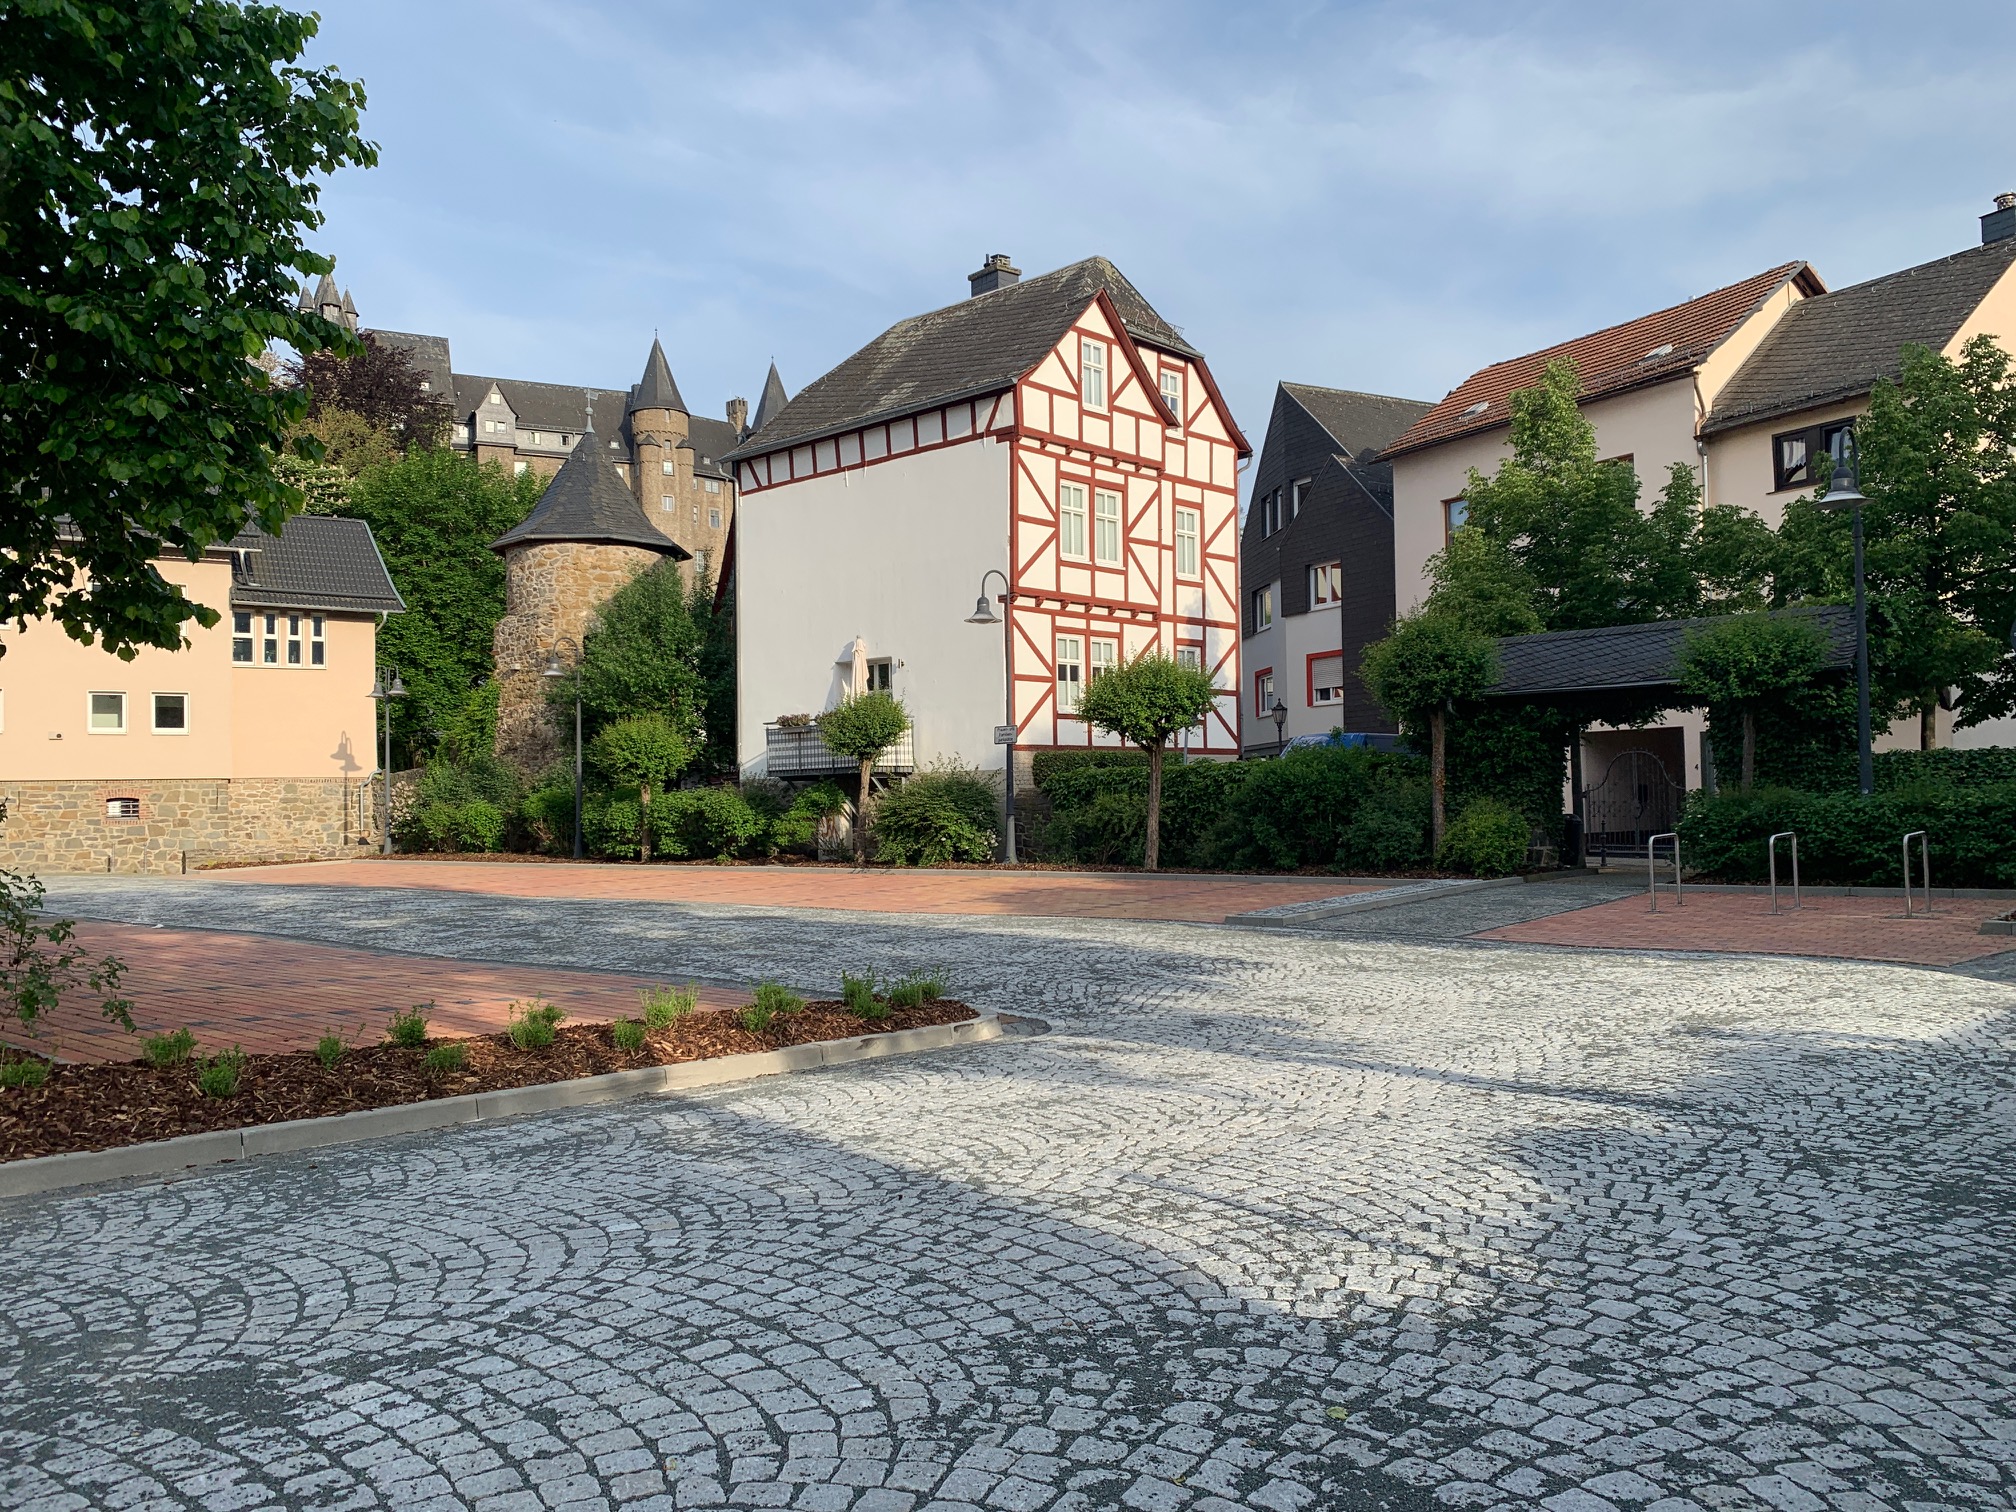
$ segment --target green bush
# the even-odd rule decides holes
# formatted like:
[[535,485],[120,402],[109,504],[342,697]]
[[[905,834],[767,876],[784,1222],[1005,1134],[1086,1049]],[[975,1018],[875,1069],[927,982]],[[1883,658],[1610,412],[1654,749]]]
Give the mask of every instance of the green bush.
[[957,861],[987,861],[995,855],[1000,818],[998,793],[994,783],[974,770],[948,766],[917,774],[885,794],[873,812],[873,833],[877,859],[905,865],[936,865]]
[[654,849],[668,857],[708,857],[725,860],[766,851],[771,822],[733,787],[713,787],[668,791],[652,803],[651,812]]
[[458,1040],[430,1046],[423,1060],[423,1067],[426,1072],[436,1074],[466,1069],[468,1061],[467,1047]]
[[491,756],[476,756],[459,763],[437,758],[422,769],[413,791],[398,805],[393,827],[396,844],[407,850],[480,852],[502,849],[508,837],[510,816],[521,811],[522,801],[515,773]]
[[1428,797],[1425,787],[1412,794],[1376,795],[1362,805],[1344,830],[1336,863],[1344,871],[1360,874],[1389,872],[1425,865],[1428,861]]
[[510,1004],[506,1034],[513,1046],[521,1050],[546,1049],[554,1043],[558,1025],[565,1015],[557,1006],[538,1000],[527,1000]]
[[0,1059],[0,1089],[31,1088],[41,1087],[47,1080],[50,1068],[47,1061],[33,1057]]
[[197,1077],[199,1089],[204,1096],[221,1099],[235,1095],[249,1059],[239,1046],[235,1046],[199,1063]]
[[920,973],[912,971],[889,987],[885,995],[886,1002],[892,1007],[900,1008],[918,1007],[941,998],[948,983],[943,972]]
[[772,981],[763,981],[758,984],[754,991],[754,1001],[757,1006],[775,1014],[785,1015],[794,1014],[801,1011],[806,1004],[803,997],[780,984]]
[[[1755,882],[1767,878],[1767,836],[1789,830],[1797,834],[1802,882],[1897,887],[1902,878],[1901,839],[1906,832],[1925,829],[1935,886],[2016,887],[2016,782],[1963,786],[1923,782],[1862,797],[1859,793],[1806,793],[1785,789],[1690,794],[1679,824],[1684,862],[1689,867],[1730,881]],[[1780,845],[1780,881],[1789,876],[1786,848]]]
[[584,847],[589,854],[606,859],[635,859],[639,852],[640,806],[636,799],[590,793],[584,799],[583,810]]
[[760,1003],[754,1003],[737,1012],[737,1021],[744,1029],[754,1033],[765,1033],[772,1025],[776,1016],[775,1010]]
[[487,800],[474,799],[459,803],[431,802],[416,808],[395,830],[399,844],[405,849],[441,852],[488,852],[502,849],[507,830],[507,815]]
[[320,1064],[327,1070],[332,1070],[348,1050],[347,1042],[338,1034],[333,1031],[327,1031],[318,1040],[314,1052]]
[[[1877,753],[1873,760],[1874,785],[1878,793],[1930,784],[1966,788],[2016,784],[2016,747],[1987,747],[1967,749],[1902,750]],[[1859,765],[1853,747],[1809,759],[1792,773],[1783,764],[1769,769],[1775,787],[1795,787],[1808,792],[1859,793]],[[1715,745],[1718,773],[1722,787],[1734,787],[1734,773],[1718,739]],[[1767,769],[1760,754],[1760,772]]]
[[1074,784],[1073,801],[1068,807],[1056,807],[1042,832],[1042,853],[1051,858],[1095,866],[1140,865],[1143,861],[1146,813],[1146,770],[1143,766],[1136,791],[1116,785],[1088,787]]
[[879,1000],[875,991],[875,978],[873,972],[855,975],[843,971],[841,978],[842,1000],[848,1011],[865,1020],[879,1020],[889,1016],[889,1007]]
[[1333,865],[1342,861],[1348,834],[1361,809],[1377,800],[1391,810],[1406,803],[1409,787],[1420,787],[1425,806],[1425,789],[1413,758],[1359,748],[1318,747],[1291,752],[1277,759],[1253,762],[1248,777],[1229,796],[1225,814],[1214,836],[1216,859],[1226,865],[1285,869]]
[[[1044,833],[1044,851],[1053,858],[1095,865],[1140,864],[1143,856],[1148,775],[1145,760],[1137,763],[1082,763],[1052,772],[1044,789],[1054,811]],[[1225,849],[1222,822],[1234,795],[1262,763],[1172,759],[1164,769],[1159,860],[1163,866],[1216,865]]]
[[641,991],[640,998],[644,1024],[651,1029],[661,1029],[670,1027],[694,1011],[697,1006],[697,991],[691,983],[684,987],[657,986]]
[[1484,878],[1509,875],[1525,863],[1530,843],[1531,823],[1517,810],[1497,798],[1473,799],[1447,829],[1437,862],[1444,869],[1467,871]]
[[571,775],[544,782],[524,798],[519,808],[519,817],[525,842],[531,849],[544,853],[571,855],[574,814],[574,796]]
[[1048,795],[1050,778],[1077,771],[1130,766],[1146,769],[1148,762],[1146,752],[1128,748],[1089,748],[1038,752],[1032,758],[1031,767],[1034,784],[1039,791]]
[[647,1030],[644,1023],[629,1018],[618,1018],[611,1023],[610,1028],[612,1042],[615,1048],[627,1052],[635,1052],[642,1049],[645,1043]]
[[195,1037],[186,1027],[174,1031],[147,1036],[142,1042],[143,1056],[152,1067],[165,1068],[181,1064],[189,1060],[195,1048]]
[[830,782],[819,782],[792,795],[769,816],[770,826],[768,849],[773,853],[784,851],[808,855],[816,855],[820,820],[845,809],[849,800],[841,788]]
[[427,1038],[427,1020],[424,1010],[434,1007],[432,1000],[424,1004],[416,1005],[405,1011],[394,1014],[387,1031],[387,1039],[392,1044],[407,1048],[416,1048],[424,1044]]

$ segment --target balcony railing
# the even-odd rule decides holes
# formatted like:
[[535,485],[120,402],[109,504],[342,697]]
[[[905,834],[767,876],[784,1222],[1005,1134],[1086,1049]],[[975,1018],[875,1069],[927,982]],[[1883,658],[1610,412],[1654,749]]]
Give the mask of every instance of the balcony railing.
[[[858,762],[832,753],[826,746],[817,727],[781,727],[766,725],[766,774],[776,778],[799,778],[858,773]],[[910,775],[915,769],[913,734],[908,731],[874,763],[874,772],[883,775]]]

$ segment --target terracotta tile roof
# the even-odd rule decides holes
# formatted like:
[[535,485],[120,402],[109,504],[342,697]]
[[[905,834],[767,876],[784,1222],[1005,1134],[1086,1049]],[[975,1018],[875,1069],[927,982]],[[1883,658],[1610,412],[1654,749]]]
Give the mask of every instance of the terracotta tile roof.
[[1773,292],[1790,280],[1809,296],[1825,293],[1825,286],[1805,262],[1790,262],[1680,305],[1478,370],[1416,422],[1382,453],[1388,458],[1510,423],[1508,399],[1515,390],[1536,386],[1549,362],[1566,358],[1577,364],[1585,400],[1616,394],[1691,372]]

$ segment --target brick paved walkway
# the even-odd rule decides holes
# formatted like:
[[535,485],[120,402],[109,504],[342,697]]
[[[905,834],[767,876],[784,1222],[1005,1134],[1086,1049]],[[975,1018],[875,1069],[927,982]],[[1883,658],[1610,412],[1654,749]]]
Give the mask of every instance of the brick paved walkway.
[[1901,898],[1807,896],[1802,909],[1773,915],[1764,896],[1690,890],[1678,908],[1663,893],[1657,913],[1650,912],[1644,893],[1549,917],[1483,931],[1474,938],[1585,947],[1783,954],[1939,966],[1953,965],[2010,950],[2016,939],[1978,934],[1980,921],[2009,911],[2006,900],[1939,900],[1931,917],[1901,918]]
[[873,912],[1080,917],[1216,922],[1239,913],[1377,889],[1314,878],[1251,878],[1198,875],[1118,876],[1052,872],[873,870],[801,867],[624,866],[604,864],[454,862],[413,858],[234,869],[202,874],[207,879],[249,884],[443,889],[506,896],[729,904]]
[[[360,1043],[376,1043],[393,1013],[431,999],[430,1022],[436,1035],[453,1036],[496,1032],[504,1027],[512,1001],[540,997],[563,1008],[571,1021],[603,1022],[639,1013],[639,989],[649,983],[636,976],[529,965],[487,964],[310,943],[259,935],[79,922],[75,939],[94,955],[115,954],[129,967],[122,991],[132,1002],[140,1034],[188,1027],[206,1052],[238,1045],[251,1053],[308,1049],[329,1029]],[[62,1008],[36,1038],[8,1031],[0,1039],[75,1062],[134,1060],[140,1053],[139,1040],[80,1004]],[[702,1005],[732,1007],[748,1002],[746,992],[702,986]]]

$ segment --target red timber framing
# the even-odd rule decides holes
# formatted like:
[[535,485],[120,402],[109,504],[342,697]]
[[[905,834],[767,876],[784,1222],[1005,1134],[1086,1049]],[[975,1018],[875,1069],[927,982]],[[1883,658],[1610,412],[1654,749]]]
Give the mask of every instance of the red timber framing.
[[[1012,388],[875,423],[738,463],[738,483],[744,497],[827,473],[896,464],[925,451],[987,439],[1013,447],[1005,523],[1011,547],[1011,647],[1018,749],[1119,744],[1058,709],[1059,639],[1075,643],[1079,681],[1097,671],[1096,645],[1129,660],[1151,651],[1194,656],[1221,689],[1219,706],[1185,742],[1193,753],[1238,755],[1243,698],[1239,656],[1237,475],[1251,449],[1201,360],[1137,345],[1102,290],[1049,353]],[[1081,390],[1081,343],[1090,340],[1104,348],[1106,403],[1088,406]],[[1060,542],[1060,494],[1065,487],[1083,490],[1082,551]],[[1177,510],[1195,514],[1196,571],[1178,572]],[[1098,507],[1103,497],[1118,501],[1117,549],[1103,552]],[[1161,374],[1180,372],[1184,416],[1171,413],[1163,396]]]

